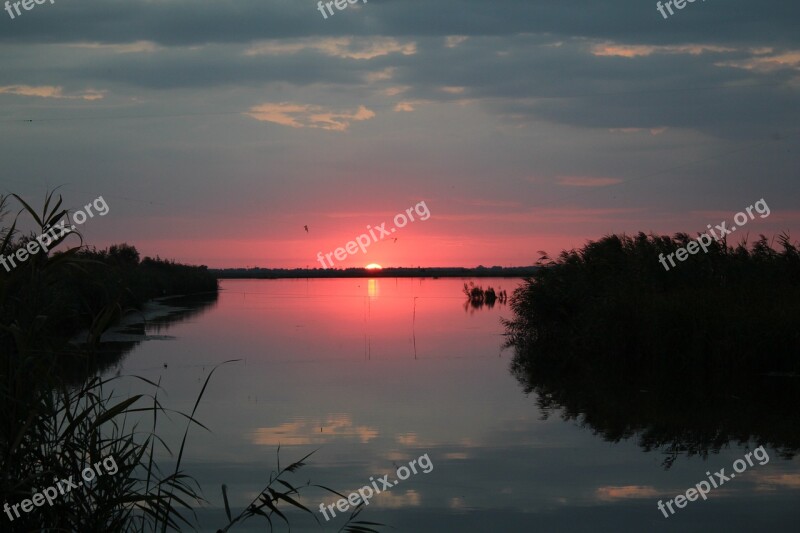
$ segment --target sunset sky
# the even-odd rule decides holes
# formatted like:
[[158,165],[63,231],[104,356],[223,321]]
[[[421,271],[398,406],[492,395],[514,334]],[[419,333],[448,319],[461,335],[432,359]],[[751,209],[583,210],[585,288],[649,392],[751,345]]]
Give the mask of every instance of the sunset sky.
[[38,207],[47,191],[59,186],[67,205],[76,209],[102,195],[111,209],[107,216],[88,220],[81,229],[88,243],[100,247],[119,242],[134,244],[142,254],[213,266],[315,267],[317,252],[329,253],[376,226],[424,200],[431,213],[336,266],[504,266],[533,264],[542,249],[553,254],[611,233],[703,231],[764,198],[771,216],[752,220],[733,239],[788,230],[794,239],[800,238],[800,4],[795,0],[713,0],[690,3],[665,20],[651,0],[374,0],[349,6],[324,20],[313,0],[59,0],[38,4],[14,18],[0,10],[0,194],[16,193]]

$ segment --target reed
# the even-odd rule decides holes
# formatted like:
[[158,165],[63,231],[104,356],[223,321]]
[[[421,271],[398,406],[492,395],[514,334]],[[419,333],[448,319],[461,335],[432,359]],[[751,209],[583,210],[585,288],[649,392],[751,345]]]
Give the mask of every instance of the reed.
[[738,378],[771,372],[800,373],[800,270],[800,253],[787,234],[778,235],[771,244],[763,234],[750,247],[744,242],[732,247],[725,242],[712,242],[708,252],[695,255],[666,272],[657,259],[660,253],[668,254],[687,244],[691,237],[683,233],[670,237],[640,233],[635,236],[611,235],[576,250],[563,251],[555,261],[543,254],[538,264],[542,267],[511,296],[512,319],[504,322],[509,343],[538,364],[562,372],[650,382],[670,378],[706,381],[712,376]]
[[485,305],[490,308],[497,302],[505,304],[507,300],[507,294],[505,290],[499,290],[496,292],[494,288],[490,286],[486,289],[481,286],[476,286],[473,281],[468,283],[464,282],[463,291],[467,298],[467,305],[475,308],[479,308]]

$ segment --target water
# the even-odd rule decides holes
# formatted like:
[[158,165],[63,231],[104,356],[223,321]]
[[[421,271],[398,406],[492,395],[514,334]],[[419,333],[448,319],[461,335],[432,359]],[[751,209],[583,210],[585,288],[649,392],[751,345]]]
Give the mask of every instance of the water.
[[[134,374],[161,381],[160,399],[167,407],[189,413],[212,367],[228,359],[238,359],[215,370],[196,415],[212,432],[191,428],[183,469],[197,479],[210,503],[197,512],[202,531],[213,531],[226,523],[220,488],[225,482],[235,515],[264,488],[275,465],[278,444],[282,466],[316,450],[293,481],[321,484],[347,494],[385,475],[396,481],[396,468],[426,454],[432,465],[374,496],[360,518],[392,525],[398,532],[591,531],[660,531],[751,530],[794,531],[800,514],[795,502],[800,494],[800,461],[781,459],[774,448],[765,447],[771,461],[762,466],[758,462],[734,479],[666,519],[656,506],[659,499],[667,501],[707,478],[705,471],[731,470],[731,464],[745,454],[745,446],[734,442],[708,457],[678,455],[667,469],[663,450],[643,451],[638,434],[611,442],[594,434],[604,422],[562,419],[563,409],[537,406],[538,394],[525,395],[523,384],[509,371],[513,350],[503,348],[501,317],[510,318],[510,309],[503,304],[475,309],[464,305],[461,279],[295,280],[225,280],[216,304],[177,323],[150,327],[159,337],[139,344],[109,373]],[[300,513],[289,513],[293,531],[337,531],[343,522],[338,516],[328,523],[319,511],[320,503],[335,504],[339,497],[311,488],[301,498],[323,525]],[[174,414],[158,433],[177,450],[186,421]],[[513,291],[520,280],[480,279],[475,283]],[[149,391],[141,383],[126,379],[117,388],[121,394]],[[231,531],[264,531],[264,520],[254,518]],[[624,418],[627,405],[621,402],[613,411]]]

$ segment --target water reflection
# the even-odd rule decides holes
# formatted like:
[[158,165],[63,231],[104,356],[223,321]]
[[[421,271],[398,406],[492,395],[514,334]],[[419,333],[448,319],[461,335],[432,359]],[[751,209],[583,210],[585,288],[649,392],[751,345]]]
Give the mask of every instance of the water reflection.
[[[641,453],[631,437],[612,446],[552,414],[558,400],[610,434],[633,435],[648,424],[680,431],[679,424],[662,418],[680,419],[695,406],[650,412],[634,403],[646,393],[596,390],[591,383],[568,384],[564,398],[552,396],[545,408],[551,419],[542,420],[509,372],[500,319],[511,314],[506,305],[484,306],[473,313],[462,313],[464,279],[380,279],[372,296],[368,279],[226,280],[214,309],[169,331],[174,341],[141,343],[125,361],[125,372],[161,382],[166,407],[190,411],[213,364],[232,357],[242,360],[217,370],[202,400],[197,418],[212,432],[193,431],[183,457],[186,472],[197,478],[210,503],[197,511],[201,531],[214,532],[226,513],[219,487],[225,482],[232,507],[247,506],[275,466],[278,444],[282,461],[294,460],[318,449],[298,480],[322,484],[347,493],[427,452],[436,468],[430,474],[414,476],[374,499],[362,518],[391,524],[396,532],[577,531],[657,531],[743,530],[744,525],[776,531],[798,521],[796,502],[800,463],[777,460],[758,468],[686,514],[664,519],[655,506],[654,494],[672,497],[701,479],[705,470],[729,465],[741,452],[729,449],[706,465],[697,459],[678,462],[666,473],[651,454]],[[342,522],[319,525],[310,517],[292,517],[292,532],[336,531]],[[172,446],[181,442],[185,425],[165,422],[158,435]],[[517,280],[483,278],[474,282],[511,292]],[[725,425],[738,424],[736,408],[720,414],[712,410],[705,415],[715,424],[715,416],[726,417]],[[313,508],[331,499],[322,490],[303,501]],[[130,379],[131,393],[153,393],[144,383]],[[263,531],[263,524],[254,522],[235,530],[240,533]],[[562,387],[553,377],[541,386]],[[761,416],[779,416],[765,409]],[[609,404],[595,406],[607,396]],[[752,518],[743,525],[742,513]]]
[[251,434],[252,443],[260,445],[273,446],[319,445],[337,439],[349,440],[354,442],[367,443],[379,436],[377,428],[366,426],[358,426],[354,424],[351,415],[342,413],[330,415],[324,419],[316,418],[300,418],[272,427],[256,428]]
[[659,451],[665,454],[662,465],[668,469],[680,455],[699,456],[705,459],[730,445],[764,444],[777,450],[781,458],[790,459],[800,450],[800,426],[797,422],[797,407],[800,403],[800,379],[774,376],[749,376],[738,386],[710,381],[699,387],[696,381],[664,381],[644,386],[635,382],[595,375],[582,378],[576,373],[566,377],[536,362],[518,348],[510,369],[527,394],[534,393],[538,407],[545,419],[558,409],[562,419],[576,421],[611,443],[633,438],[644,451]]
[[78,364],[72,359],[69,366],[63,369],[63,374],[70,383],[80,383],[85,376],[108,372],[116,367],[117,374],[124,359],[143,341],[155,339],[168,330],[172,327],[196,317],[214,307],[218,300],[218,292],[188,295],[159,299],[157,307],[160,311],[149,316],[148,309],[144,313],[134,312],[128,315],[123,325],[116,327],[104,334],[98,347],[90,349],[87,345],[77,345],[76,348],[82,355],[83,364]]
[[379,283],[377,279],[368,279],[368,296],[371,298],[376,298],[380,295],[379,288]]

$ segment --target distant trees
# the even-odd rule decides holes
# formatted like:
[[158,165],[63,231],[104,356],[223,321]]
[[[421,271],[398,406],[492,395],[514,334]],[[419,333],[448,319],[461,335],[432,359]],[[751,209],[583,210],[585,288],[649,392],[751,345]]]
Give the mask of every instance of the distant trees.
[[[70,232],[53,241],[49,250],[41,249],[30,255],[26,261],[17,261],[13,268],[0,268],[0,350],[46,351],[55,347],[65,348],[64,343],[79,330],[102,324],[109,326],[126,310],[139,307],[153,297],[217,291],[218,283],[205,266],[190,266],[160,259],[145,258],[141,261],[138,249],[126,243],[112,245],[105,251],[84,245],[80,233]],[[33,237],[21,234],[17,229],[17,218],[9,221],[6,198],[0,196],[0,254],[9,255],[32,241]],[[24,209],[39,227],[39,234],[63,221],[67,211],[61,207],[62,201],[51,194],[46,195],[43,211],[39,214],[17,196]]]
[[121,264],[138,265],[140,258],[139,253],[134,246],[128,245],[126,242],[118,245],[112,245],[108,250],[108,254],[109,258],[116,261]]

